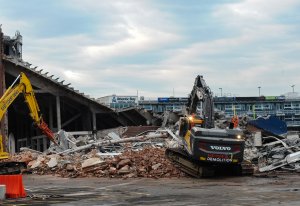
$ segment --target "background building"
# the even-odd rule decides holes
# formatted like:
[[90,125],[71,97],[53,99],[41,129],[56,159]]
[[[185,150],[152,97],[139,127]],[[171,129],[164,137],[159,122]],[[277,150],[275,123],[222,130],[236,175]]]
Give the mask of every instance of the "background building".
[[104,105],[112,109],[121,109],[126,108],[133,107],[137,106],[138,102],[138,97],[136,96],[125,96],[109,95],[111,96],[106,96],[98,98],[97,100],[99,103]]
[[182,112],[182,111],[187,103],[188,102],[188,98],[186,97],[160,97],[155,100],[140,100],[139,103],[140,107],[141,107],[147,110],[147,111],[151,111],[157,113],[162,113],[166,111],[178,112]]
[[255,117],[260,116],[273,115],[285,121],[289,127],[300,127],[300,98],[295,95],[283,95],[281,96],[272,96],[250,97],[215,97],[214,102],[215,108],[225,112],[225,114],[229,116],[233,116],[235,109],[236,115],[247,115]]
[[[214,97],[214,106],[215,110],[219,110],[224,112],[228,117],[232,117],[235,113],[240,116],[244,115],[248,115],[254,117],[261,116],[272,115],[276,116],[287,123],[288,127],[300,127],[300,97],[295,93],[287,93],[289,94],[278,96],[271,96],[249,97]],[[149,100],[139,101],[139,106],[149,111],[156,113],[162,113],[166,111],[181,112],[184,108],[187,102],[188,98],[182,97],[175,98],[173,97],[164,97],[162,98],[157,98],[157,100]],[[201,109],[201,105],[199,103],[199,109]]]

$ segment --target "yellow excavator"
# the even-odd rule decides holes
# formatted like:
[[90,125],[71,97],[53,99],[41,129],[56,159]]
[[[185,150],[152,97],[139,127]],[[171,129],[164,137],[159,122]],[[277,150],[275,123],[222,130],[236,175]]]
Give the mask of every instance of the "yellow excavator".
[[[0,100],[0,120],[2,119],[5,113],[9,107],[14,101],[18,96],[19,94],[23,93],[25,100],[30,112],[29,114],[33,120],[34,124],[48,137],[50,141],[54,142],[56,144],[55,136],[48,126],[44,121],[40,114],[40,110],[30,81],[25,74],[21,72],[20,74],[13,83],[6,91]],[[11,173],[8,171],[17,171],[17,163],[7,161],[9,162],[2,162],[0,166],[0,174],[7,173]],[[4,149],[2,138],[3,138],[0,133],[0,159],[8,159],[9,155]],[[5,166],[3,163],[6,163]]]
[[[168,148],[166,151],[166,155],[178,168],[192,176],[199,178],[213,176],[217,174],[223,175],[224,173],[235,174],[253,174],[253,166],[243,161],[243,157],[245,141],[244,139],[242,130],[236,129],[238,122],[236,114],[228,129],[219,129],[214,127],[214,109],[212,92],[205,82],[202,76],[198,75],[195,80],[194,86],[188,100],[187,107],[187,114],[179,119],[179,130],[178,137],[182,142],[183,148]],[[201,103],[202,108],[198,110],[198,104]]]

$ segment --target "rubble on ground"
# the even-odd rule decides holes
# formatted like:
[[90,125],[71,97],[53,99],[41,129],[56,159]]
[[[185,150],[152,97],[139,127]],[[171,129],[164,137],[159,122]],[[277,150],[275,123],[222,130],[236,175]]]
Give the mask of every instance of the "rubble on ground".
[[[12,156],[11,160],[18,161],[23,161],[27,163],[28,171],[39,175],[50,174],[65,177],[108,177],[129,178],[140,177],[155,178],[178,177],[186,176],[185,174],[177,169],[164,155],[166,146],[175,145],[179,143],[173,137],[168,135],[168,131],[148,131],[142,135],[131,137],[119,137],[127,130],[122,130],[122,133],[115,133],[115,130],[102,131],[94,140],[92,136],[76,138],[64,131],[59,131],[58,140],[59,146],[51,144],[48,150],[43,153],[26,148],[21,148],[21,152]],[[118,131],[121,131],[119,127]]]
[[[164,152],[166,148],[175,148],[181,146],[181,142],[175,134],[174,128],[178,127],[177,122],[171,127],[165,128],[162,130],[152,126],[131,128],[122,127],[99,131],[95,134],[91,135],[75,137],[64,131],[59,131],[58,140],[59,146],[51,144],[48,150],[43,153],[27,148],[21,148],[21,152],[11,158],[15,161],[26,162],[28,166],[28,170],[35,174],[51,174],[63,177],[113,177],[124,178],[147,177],[153,178],[170,177],[181,177],[185,175],[170,162],[166,158]],[[277,133],[272,134],[272,127],[268,127],[267,133],[263,127],[257,127],[251,123],[250,127],[247,123],[254,119],[245,115],[239,118],[239,126],[244,132],[245,136],[245,140],[244,160],[254,163],[257,168],[256,173],[262,173],[277,170],[300,171],[300,140],[298,132],[291,132],[281,135]],[[230,122],[230,118],[226,118],[223,114],[219,114],[220,119],[215,120],[216,128],[228,128]],[[128,137],[129,133],[134,136]]]
[[[300,172],[300,143],[299,132],[289,132],[286,134],[276,135],[278,128],[274,128],[277,130],[272,134],[269,125],[267,131],[261,128],[257,128],[256,132],[252,132],[248,137],[245,143],[244,159],[252,162],[256,164],[259,172],[267,172],[279,169],[284,170]],[[265,135],[270,133],[272,135]],[[253,130],[253,128],[250,129]]]
[[49,174],[56,175],[62,177],[115,177],[124,178],[143,177],[152,178],[181,177],[186,175],[180,171],[171,163],[165,157],[163,148],[153,148],[147,147],[137,151],[127,150],[120,155],[112,157],[104,157],[98,154],[100,152],[94,149],[88,153],[83,155],[79,153],[65,155],[49,154],[51,155],[42,154],[38,154],[28,151],[22,152],[12,157],[13,160],[26,160],[28,163],[28,170],[34,174],[38,174],[42,175]]
[[[287,132],[287,127],[285,122],[275,118],[271,116],[264,117],[260,117],[254,120],[253,118],[246,115],[239,117],[239,128],[243,129],[245,135],[245,139],[244,160],[251,162],[256,166],[258,172],[262,173],[276,170],[280,169],[281,170],[295,171],[300,172],[300,143],[299,132]],[[221,114],[216,115],[223,118],[216,119],[216,127],[223,129],[228,127],[230,120]]]
[[[300,171],[300,141],[299,134],[288,134],[286,138],[280,139],[274,136],[270,136],[260,137],[262,139],[259,141],[261,144],[255,145],[255,140],[253,140],[252,146],[245,149],[245,157],[252,161],[257,163],[260,172],[266,172],[274,170],[279,168],[285,170],[296,171]],[[260,138],[255,136],[254,136],[254,138]]]

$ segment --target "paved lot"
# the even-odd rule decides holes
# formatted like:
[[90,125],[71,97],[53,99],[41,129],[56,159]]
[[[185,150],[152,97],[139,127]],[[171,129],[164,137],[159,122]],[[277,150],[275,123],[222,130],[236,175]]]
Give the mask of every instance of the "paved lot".
[[69,179],[50,176],[24,175],[24,182],[27,193],[33,197],[29,197],[16,200],[6,200],[0,205],[100,205],[199,205],[291,205],[300,206],[300,175],[296,174],[289,175],[284,175],[274,178],[240,177],[228,177],[209,179],[194,179],[190,178],[172,179],[129,179],[125,180],[121,179],[83,178],[73,179]]

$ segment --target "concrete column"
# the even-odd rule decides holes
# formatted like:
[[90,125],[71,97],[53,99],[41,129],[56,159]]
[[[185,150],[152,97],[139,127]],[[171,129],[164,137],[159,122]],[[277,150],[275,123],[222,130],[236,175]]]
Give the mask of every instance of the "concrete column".
[[60,102],[60,96],[56,96],[56,104],[57,118],[57,129],[58,131],[61,130],[61,117]]
[[8,143],[9,153],[11,154],[15,154],[16,150],[16,142],[13,134],[11,133],[9,134]]
[[48,148],[47,143],[48,139],[45,137],[44,136],[42,140],[43,142],[43,151],[46,151]]
[[96,129],[97,131],[96,122],[96,114],[93,110],[92,113],[92,121],[93,135],[93,136],[96,141],[97,136]]
[[97,130],[96,123],[96,113],[94,112],[92,112],[92,119],[93,117],[92,121],[93,119],[92,125],[93,123],[92,128],[93,126],[93,131],[96,131]]
[[49,102],[50,100],[49,111],[49,126],[52,131],[53,129],[53,104],[52,106],[50,99]]
[[85,108],[81,111],[82,117],[82,129],[85,130],[92,130],[93,128],[93,119],[92,115],[93,116],[91,111],[87,108]]

